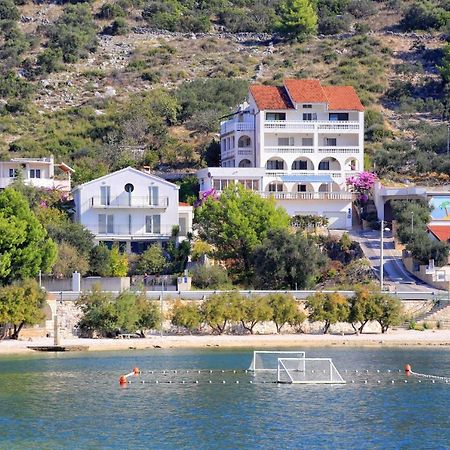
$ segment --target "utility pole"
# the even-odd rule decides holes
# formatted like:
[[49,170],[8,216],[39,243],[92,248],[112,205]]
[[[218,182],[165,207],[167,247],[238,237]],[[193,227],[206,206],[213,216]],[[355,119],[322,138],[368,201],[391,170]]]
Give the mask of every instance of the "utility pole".
[[380,289],[382,292],[384,287],[383,284],[384,268],[383,264],[384,260],[384,220],[382,220],[381,223],[381,228],[380,249]]
[[414,211],[411,211],[411,232],[415,231],[414,230]]

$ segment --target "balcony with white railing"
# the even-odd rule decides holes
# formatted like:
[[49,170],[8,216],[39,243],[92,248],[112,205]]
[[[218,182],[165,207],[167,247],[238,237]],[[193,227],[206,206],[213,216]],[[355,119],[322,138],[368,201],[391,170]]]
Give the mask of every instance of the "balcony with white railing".
[[344,191],[339,192],[299,192],[295,193],[285,192],[266,192],[260,193],[264,197],[272,197],[278,200],[352,200],[354,195],[350,192]]
[[237,153],[240,156],[253,156],[254,152],[254,151],[251,147],[248,147],[244,148],[238,148]]
[[264,153],[283,154],[288,154],[286,153],[295,154],[310,154],[314,153],[314,148],[310,147],[296,146],[268,146],[264,147]]
[[133,225],[130,229],[130,225],[106,225],[102,227],[97,224],[87,224],[86,227],[90,232],[102,239],[123,237],[124,238],[138,237],[151,239],[154,238],[166,238],[171,236],[173,227],[165,226],[161,226],[151,231],[147,231],[145,225],[139,226]]
[[233,120],[229,120],[231,121],[222,122],[221,125],[221,134],[224,134],[237,131],[252,131],[254,130],[254,126],[253,122],[241,122]]
[[333,146],[327,146],[323,147],[319,147],[318,149],[318,153],[323,154],[357,154],[362,153],[362,149],[360,147],[356,146],[337,147]]
[[119,208],[127,208],[164,209],[169,206],[169,197],[160,197],[152,199],[147,196],[121,196],[108,199],[103,198],[100,196],[94,196],[89,199],[89,206],[93,208],[106,208],[110,209]]
[[[305,171],[299,170],[267,170],[264,176],[271,177],[279,177],[287,175],[328,175],[335,179],[342,178],[347,174],[340,171],[318,170],[303,170]],[[352,173],[353,175],[357,173],[356,171]]]
[[361,126],[359,122],[355,121],[302,121],[266,120],[264,123],[264,129],[268,131],[276,130],[281,131],[285,130],[291,132],[294,130],[312,132],[326,132],[330,131],[351,132],[355,133],[359,132]]

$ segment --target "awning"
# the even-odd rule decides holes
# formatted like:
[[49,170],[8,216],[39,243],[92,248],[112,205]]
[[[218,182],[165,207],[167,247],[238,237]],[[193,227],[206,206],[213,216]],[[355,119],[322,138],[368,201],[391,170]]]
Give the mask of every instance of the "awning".
[[428,225],[427,227],[428,229],[439,241],[446,242],[450,240],[450,226],[446,225]]
[[302,183],[331,183],[334,181],[330,175],[284,175],[280,177],[281,181],[285,182]]

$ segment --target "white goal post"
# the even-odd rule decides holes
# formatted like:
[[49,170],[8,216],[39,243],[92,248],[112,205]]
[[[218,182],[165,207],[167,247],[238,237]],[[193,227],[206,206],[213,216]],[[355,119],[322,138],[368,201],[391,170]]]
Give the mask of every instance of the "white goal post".
[[345,382],[330,358],[278,358],[277,363],[277,383],[300,384],[344,384]]
[[258,350],[253,352],[253,358],[250,366],[248,370],[256,372],[261,371],[277,371],[278,363],[278,358],[295,358],[300,359],[305,358],[306,354],[305,351],[274,351]]

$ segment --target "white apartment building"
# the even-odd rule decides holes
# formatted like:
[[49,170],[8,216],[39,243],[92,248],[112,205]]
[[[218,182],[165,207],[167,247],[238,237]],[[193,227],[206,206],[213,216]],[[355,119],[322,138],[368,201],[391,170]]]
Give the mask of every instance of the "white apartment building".
[[273,196],[279,205],[283,206],[290,215],[303,214],[323,215],[329,218],[330,228],[349,229],[352,225],[352,195],[347,189],[345,179],[363,170],[364,156],[364,109],[354,89],[349,86],[322,86],[319,80],[286,79],[282,86],[251,85],[248,97],[248,101],[239,107],[238,111],[221,124],[221,167],[203,169],[198,172],[201,193],[213,188],[219,192],[231,183],[239,182],[264,196]]
[[179,186],[153,175],[129,167],[83,184],[75,188],[72,192],[75,204],[75,221],[81,223],[94,234],[97,242],[105,242],[108,246],[117,243],[128,252],[140,253],[153,243],[166,241],[171,238],[174,226],[179,226],[179,239],[184,239],[192,229],[193,210],[191,206],[179,203]]
[[53,156],[41,158],[14,158],[8,161],[0,161],[0,190],[8,187],[17,177],[21,172],[24,183],[31,185],[38,188],[55,189],[66,192],[70,192],[71,188],[71,174],[75,171],[64,163],[55,164]]

